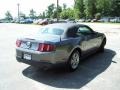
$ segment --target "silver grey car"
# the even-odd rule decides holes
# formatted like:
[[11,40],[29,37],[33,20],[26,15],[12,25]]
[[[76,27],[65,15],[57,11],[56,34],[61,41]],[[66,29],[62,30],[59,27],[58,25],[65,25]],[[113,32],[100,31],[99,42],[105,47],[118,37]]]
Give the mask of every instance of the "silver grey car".
[[106,43],[106,37],[103,33],[99,33],[94,31],[89,27],[85,25],[81,24],[69,23],[55,23],[57,24],[52,24],[44,26],[41,27],[38,33],[30,37],[17,39],[16,44],[16,59],[20,62],[21,62],[38,67],[47,67],[56,65],[61,64],[65,64],[70,71],[73,71],[77,69],[81,60],[86,57],[96,52],[102,52],[104,51],[104,47]]

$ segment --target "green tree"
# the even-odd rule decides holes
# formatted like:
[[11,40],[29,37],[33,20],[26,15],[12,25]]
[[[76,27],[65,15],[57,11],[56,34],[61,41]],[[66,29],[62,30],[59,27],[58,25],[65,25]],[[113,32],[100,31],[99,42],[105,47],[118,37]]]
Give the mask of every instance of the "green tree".
[[36,17],[36,13],[32,8],[30,11],[29,17],[33,19],[37,18]]
[[[104,16],[109,16],[112,8],[111,6],[112,4],[112,0],[97,0],[96,3],[97,11],[101,13],[103,17]],[[115,5],[115,4],[114,3],[114,5]]]
[[75,6],[74,4],[75,12],[75,17],[78,18],[83,18],[84,16],[84,0],[75,0]]
[[[84,18],[82,17],[91,18],[96,18],[96,17],[100,18],[100,16],[111,16],[116,17],[114,16],[120,17],[120,0],[74,0],[75,6],[74,4],[75,18]],[[65,11],[64,12],[65,14]]]
[[64,2],[63,5],[63,9],[61,13],[60,11],[60,17],[64,19],[67,19],[68,17],[67,10],[67,6]]
[[87,18],[94,18],[94,17],[96,13],[96,0],[84,0],[85,10],[84,11]]
[[63,19],[68,19],[69,17],[68,12],[67,14],[67,10],[63,10],[60,14],[60,17]]
[[47,18],[51,18],[54,12],[55,6],[56,5],[52,4],[50,6],[49,4],[47,11],[46,9]]
[[74,19],[74,10],[70,8],[66,8],[68,9],[64,10],[60,13],[60,17],[63,19],[69,19],[67,18],[71,19]]
[[113,16],[115,16],[120,17],[120,0],[111,0],[111,11],[110,15]]
[[45,12],[41,13],[40,13],[38,17],[39,18],[43,19],[46,18]]
[[20,18],[26,19],[26,15],[24,13],[20,12],[19,17],[20,15]]
[[95,19],[99,20],[101,17],[101,13],[96,13],[95,15]]
[[[52,15],[52,18],[57,18],[57,8],[56,6]],[[60,18],[60,14],[62,11],[62,7],[60,6],[58,6],[58,15]]]
[[8,10],[5,14],[6,17],[4,18],[9,21],[13,20],[13,18],[10,12]]

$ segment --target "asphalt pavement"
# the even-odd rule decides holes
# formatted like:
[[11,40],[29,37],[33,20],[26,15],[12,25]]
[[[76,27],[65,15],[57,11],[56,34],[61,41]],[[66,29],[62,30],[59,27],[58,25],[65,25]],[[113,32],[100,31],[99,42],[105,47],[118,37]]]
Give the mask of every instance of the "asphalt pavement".
[[22,37],[28,35],[33,35],[39,30],[40,26],[36,25],[30,25],[16,24],[0,23],[0,90],[120,90],[120,24],[105,24],[95,23],[97,24],[91,23],[83,23],[88,25],[96,31],[98,31],[106,34],[107,38],[107,43],[105,47],[105,52],[103,53],[98,53],[93,55],[82,61],[79,68],[75,72],[69,73],[64,70],[64,68],[59,68],[46,70],[35,68],[31,66],[21,63],[17,62],[15,56],[15,42],[17,38]]

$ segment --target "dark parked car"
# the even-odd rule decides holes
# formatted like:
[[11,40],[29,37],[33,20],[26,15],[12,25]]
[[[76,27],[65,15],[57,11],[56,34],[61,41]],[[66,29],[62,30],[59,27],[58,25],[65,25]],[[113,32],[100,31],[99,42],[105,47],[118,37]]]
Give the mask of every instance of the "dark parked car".
[[48,19],[43,19],[45,20],[41,20],[40,22],[37,23],[40,25],[48,25],[49,21]]
[[72,23],[61,23],[57,24],[52,24],[41,27],[40,31],[35,35],[27,38],[22,38],[17,40],[16,43],[17,48],[16,49],[16,57],[19,62],[21,62],[29,64],[35,66],[48,66],[60,64],[64,63],[70,71],[73,71],[77,69],[81,60],[85,57],[94,53],[98,51],[102,52],[104,51],[104,47],[106,43],[106,38],[104,34],[103,33],[99,33],[94,31],[89,27],[85,25]]

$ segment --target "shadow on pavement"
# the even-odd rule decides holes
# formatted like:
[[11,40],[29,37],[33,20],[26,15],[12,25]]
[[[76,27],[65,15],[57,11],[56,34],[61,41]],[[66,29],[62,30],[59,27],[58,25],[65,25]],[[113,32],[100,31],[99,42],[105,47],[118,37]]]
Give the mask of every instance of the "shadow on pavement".
[[[44,84],[49,85],[53,87],[62,88],[71,88],[75,89],[83,87],[85,85],[95,78],[95,77],[103,72],[111,65],[113,57],[114,57],[116,53],[114,51],[107,49],[106,48],[104,53],[100,53],[93,55],[90,57],[84,60],[80,63],[80,67],[74,72],[68,73],[64,68],[60,68],[44,70],[34,68],[31,66],[27,68],[23,71],[23,75],[29,78],[37,81]],[[113,62],[114,64],[114,61]]]

